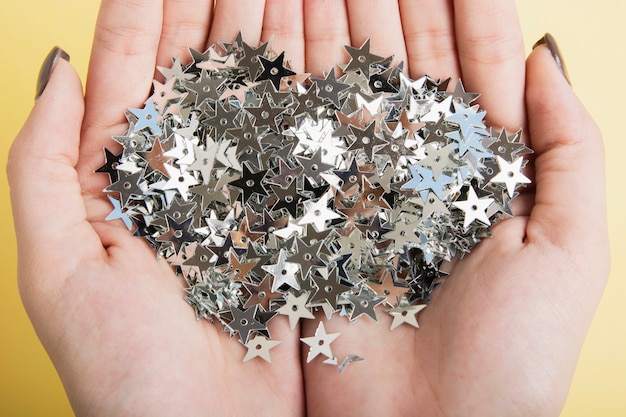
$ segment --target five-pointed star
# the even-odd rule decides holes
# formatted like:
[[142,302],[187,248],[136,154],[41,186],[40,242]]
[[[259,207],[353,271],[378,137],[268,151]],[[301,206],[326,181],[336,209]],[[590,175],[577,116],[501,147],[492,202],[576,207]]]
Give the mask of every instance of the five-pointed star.
[[146,103],[144,108],[129,108],[129,110],[133,115],[137,117],[137,121],[134,127],[134,132],[138,132],[144,129],[149,130],[152,135],[160,135],[162,132],[161,128],[158,123],[159,114],[154,105],[154,101],[152,99],[148,99]]
[[260,306],[266,311],[270,311],[270,301],[277,299],[282,299],[282,294],[271,291],[270,280],[270,276],[266,275],[261,282],[257,284],[247,283],[243,284],[246,289],[250,293],[250,297],[246,301],[244,308],[250,307],[256,304]]
[[419,131],[427,124],[420,122],[411,122],[409,115],[405,108],[402,111],[399,121],[403,128],[408,130],[408,134],[409,138],[413,139],[415,137],[415,133]]
[[199,183],[188,171],[180,169],[168,164],[163,164],[168,173],[168,181],[163,186],[162,190],[177,190],[179,195],[186,201],[189,199],[189,188]]
[[242,177],[228,184],[241,190],[242,197],[244,204],[249,199],[252,194],[256,193],[267,196],[267,191],[263,185],[263,179],[267,171],[268,170],[263,170],[253,173],[247,164],[243,164],[243,173]]
[[140,156],[146,160],[148,164],[148,166],[154,170],[158,171],[169,178],[169,176],[165,164],[171,163],[171,158],[164,155],[164,152],[160,138],[157,138],[154,143],[151,150],[146,152],[140,153]]
[[198,108],[204,101],[213,101],[218,100],[221,95],[221,91],[220,88],[224,82],[224,80],[219,78],[212,78],[207,70],[202,70],[199,79],[193,82],[187,82],[185,85],[186,89],[195,93],[196,95],[195,104]]
[[[242,262],[234,252],[230,251],[229,254],[229,262],[230,268],[229,279],[234,280],[244,281],[248,275],[258,263],[253,261],[249,262]],[[253,255],[249,252],[248,252],[247,256]]]
[[300,164],[303,168],[303,174],[309,179],[315,181],[316,185],[320,183],[322,177],[321,175],[334,167],[334,165],[323,162],[322,158],[323,152],[321,149],[319,149],[309,158],[302,157],[297,155],[296,158]]
[[215,153],[218,145],[209,138],[208,138],[204,147],[199,146],[194,144],[193,146],[195,159],[193,163],[188,166],[188,170],[193,171],[198,171],[201,173],[204,184],[209,183],[214,166],[215,160]]
[[230,309],[233,319],[227,326],[235,333],[238,333],[243,344],[245,345],[248,341],[249,337],[252,332],[265,330],[267,328],[255,318],[259,307],[256,304],[255,306],[242,310],[237,307],[231,306]]
[[298,196],[297,187],[296,181],[292,181],[290,185],[286,186],[285,188],[272,185],[271,189],[278,199],[273,207],[273,210],[278,210],[284,208],[289,212],[292,217],[297,218],[297,209],[300,201],[300,197]]
[[264,94],[260,104],[258,107],[245,107],[244,109],[254,117],[253,125],[256,127],[266,127],[276,132],[280,131],[278,120],[277,117],[286,111],[286,107],[274,106],[270,105],[268,98],[269,94]]
[[313,224],[315,228],[318,232],[325,230],[327,221],[341,218],[341,215],[328,207],[328,202],[333,196],[329,193],[324,193],[317,201],[309,200],[304,201],[303,206],[304,204],[305,213],[300,220],[298,224],[302,225],[309,224]]
[[381,186],[373,186],[371,182],[366,178],[362,178],[362,192],[359,197],[362,201],[365,207],[378,207],[388,209],[392,209],[388,202],[384,199],[385,189]]
[[310,347],[307,357],[307,363],[309,363],[316,357],[321,354],[332,360],[333,356],[330,344],[341,335],[339,333],[326,333],[324,325],[322,321],[320,321],[313,337],[306,337],[299,339]]
[[351,86],[336,80],[334,67],[326,74],[325,78],[319,78],[311,77],[311,80],[318,86],[318,96],[331,102],[338,108],[340,107],[339,97],[340,93],[348,89]]
[[450,155],[454,149],[454,144],[449,144],[438,149],[434,144],[430,144],[425,147],[427,157],[420,160],[420,165],[430,167],[434,177],[436,180],[443,170],[454,164],[450,158]]
[[370,39],[368,38],[359,49],[349,46],[345,46],[346,51],[350,54],[351,59],[344,69],[344,72],[353,71],[360,71],[365,77],[369,77],[370,73],[370,65],[383,60],[385,58],[370,53]]
[[245,345],[248,350],[242,362],[246,362],[254,358],[259,357],[271,364],[271,360],[269,350],[273,348],[281,343],[281,341],[268,339],[266,336],[256,335],[249,340]]
[[262,56],[258,57],[262,66],[263,70],[254,81],[269,80],[276,90],[280,90],[280,82],[282,77],[296,75],[295,72],[284,66],[284,51],[273,60],[270,60]]
[[237,129],[239,127],[237,121],[240,109],[236,108],[227,110],[221,102],[217,102],[215,105],[215,114],[203,121],[206,126],[211,126],[214,130],[214,137],[218,140],[229,130]]
[[393,330],[402,324],[408,324],[416,328],[419,328],[419,325],[417,321],[417,314],[427,306],[426,304],[412,305],[407,303],[402,303],[397,307],[393,308],[384,310],[388,313],[393,316],[393,320],[391,325],[390,330]]
[[511,161],[519,156],[533,153],[533,151],[521,142],[522,134],[521,128],[510,136],[505,129],[499,131],[491,127],[491,138],[492,142],[487,145],[495,156],[500,156],[506,160]]
[[108,221],[116,219],[121,219],[124,223],[128,230],[132,230],[132,222],[128,215],[123,211],[121,206],[120,201],[110,196],[107,196],[114,208],[107,216],[107,217],[104,219]]
[[285,304],[283,306],[276,310],[279,314],[288,316],[291,329],[294,330],[300,319],[314,319],[315,317],[311,311],[306,306],[309,295],[309,291],[303,291],[300,295],[296,296],[293,292],[289,291],[286,294]]
[[191,217],[184,220],[180,223],[166,215],[166,219],[168,227],[167,231],[156,238],[156,242],[171,242],[172,246],[177,254],[183,245],[188,242],[191,242],[195,240],[192,230],[192,226],[193,218]]
[[356,158],[352,157],[349,165],[346,170],[334,170],[333,172],[341,181],[341,190],[345,192],[352,188],[362,184],[364,179],[371,177],[374,173],[370,170],[367,169],[361,170],[361,168],[366,168],[358,166]]
[[300,264],[303,281],[308,277],[312,269],[317,266],[321,266],[326,264],[321,259],[319,255],[321,249],[325,241],[321,240],[307,245],[300,237],[296,237],[295,245],[296,253],[288,258],[292,261],[295,261]]
[[521,173],[523,158],[519,157],[511,163],[508,162],[501,157],[497,155],[497,162],[500,169],[498,174],[491,179],[491,183],[505,183],[509,197],[513,197],[517,184],[526,184],[532,182],[525,175]]
[[461,80],[462,79],[458,79],[455,89],[452,95],[453,96],[461,99],[466,105],[470,105],[474,101],[481,95],[477,93],[472,93],[466,92],[466,91]]
[[355,127],[350,127],[349,129],[354,137],[354,141],[350,145],[347,150],[349,151],[359,149],[363,150],[367,156],[369,161],[374,161],[374,155],[389,144],[388,142],[375,132],[376,130],[376,123],[370,122],[363,130]]
[[316,91],[316,87],[312,85],[307,89],[306,93],[295,96],[297,106],[294,110],[294,116],[304,115],[308,115],[312,119],[316,121],[318,120],[318,109],[322,107],[324,104],[323,100],[317,95]]
[[272,292],[277,292],[279,288],[285,284],[297,290],[300,290],[300,284],[296,275],[300,269],[300,265],[292,262],[286,262],[287,254],[285,250],[281,249],[277,260],[275,264],[265,265],[261,268],[270,274],[274,277],[272,285]]
[[316,292],[311,298],[308,305],[312,307],[327,306],[330,311],[336,311],[338,304],[338,297],[351,289],[351,287],[342,283],[340,278],[337,273],[337,269],[334,269],[327,278],[319,276],[314,276],[311,278],[317,288]]
[[108,149],[104,147],[105,157],[105,163],[94,172],[109,174],[109,178],[112,183],[118,181],[119,177],[117,168],[120,163],[120,160],[122,156],[122,152],[115,154]]
[[237,43],[239,43],[243,52],[243,55],[238,62],[239,66],[248,68],[248,74],[250,79],[255,79],[258,72],[261,68],[261,64],[258,57],[264,55],[269,44],[265,43],[261,44],[258,48],[254,48],[242,41]]
[[249,115],[244,113],[241,122],[241,127],[236,129],[232,129],[227,132],[227,137],[231,137],[237,141],[237,145],[235,154],[237,155],[249,148],[253,151],[259,154],[263,154],[263,148],[258,138],[260,130],[255,127]]
[[350,317],[350,321],[354,321],[362,315],[366,315],[376,322],[377,320],[375,311],[375,307],[386,301],[386,297],[373,294],[364,286],[362,286],[358,294],[349,293],[347,297],[348,300],[353,307]]
[[120,175],[117,181],[113,183],[104,190],[106,192],[118,192],[120,195],[120,202],[123,207],[127,205],[130,198],[142,196],[143,192],[141,184],[143,179],[142,171],[138,171],[134,173],[129,173],[125,171],[119,171]]
[[169,69],[168,67],[157,66],[158,71],[164,76],[165,80],[169,80],[169,79],[173,78],[181,80],[189,80],[193,78],[195,74],[186,73],[181,62],[179,58],[174,58],[172,61],[172,65]]
[[[188,267],[195,267],[202,271],[209,269],[213,264],[211,261],[214,255],[212,251],[203,246],[199,245],[194,242],[194,247],[193,256],[186,252],[186,257],[181,264]],[[189,248],[189,244],[186,248],[188,250]]]
[[434,213],[449,214],[449,210],[445,203],[441,200],[433,193],[429,192],[427,199],[423,203],[422,215],[420,216],[424,219],[426,219]]
[[473,187],[469,185],[467,196],[467,200],[459,201],[458,200],[452,203],[454,206],[464,211],[465,215],[464,220],[464,228],[467,228],[475,219],[487,225],[491,224],[487,216],[486,211],[495,199],[486,197],[479,199]]
[[168,103],[172,101],[180,98],[184,94],[174,90],[174,86],[177,80],[174,78],[170,78],[167,82],[163,84],[156,80],[153,81],[153,93],[152,98],[158,110],[163,113],[166,108]]

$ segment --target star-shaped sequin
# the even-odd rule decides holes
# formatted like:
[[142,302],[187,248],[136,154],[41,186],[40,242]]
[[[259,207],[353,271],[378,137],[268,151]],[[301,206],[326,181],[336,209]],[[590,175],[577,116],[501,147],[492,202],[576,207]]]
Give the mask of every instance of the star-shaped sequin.
[[492,183],[501,183],[505,184],[509,197],[512,197],[518,184],[525,184],[530,183],[530,179],[521,173],[523,158],[519,157],[511,163],[508,162],[499,156],[497,156],[497,162],[500,170],[498,174],[494,176],[491,180]]
[[296,296],[293,292],[289,291],[286,293],[285,304],[276,311],[280,314],[288,316],[291,329],[294,330],[300,319],[314,319],[315,317],[311,311],[306,306],[309,295],[306,291]]
[[266,265],[261,268],[274,277],[272,285],[272,292],[277,292],[280,287],[286,285],[297,290],[301,288],[296,274],[299,272],[300,268],[299,264],[286,261],[287,255],[285,250],[280,250],[278,258],[275,264]]
[[403,302],[399,306],[389,309],[384,310],[391,315],[393,319],[390,330],[394,330],[399,326],[403,324],[407,324],[416,328],[419,328],[419,325],[417,321],[417,314],[426,307],[426,304],[422,304],[412,305],[407,302]]
[[269,80],[276,90],[280,90],[280,82],[282,77],[294,75],[297,74],[284,66],[284,51],[273,60],[269,60],[262,56],[257,57],[260,61],[263,71],[257,76],[256,81]]
[[487,225],[491,225],[486,213],[487,208],[493,203],[494,199],[489,197],[479,198],[478,197],[473,187],[470,186],[467,193],[467,200],[458,200],[452,203],[454,207],[462,210],[465,214],[463,227],[467,228],[475,219]]
[[232,315],[233,319],[227,326],[235,333],[238,333],[243,344],[246,345],[252,332],[257,332],[265,329],[265,326],[255,318],[259,306],[255,306],[242,310],[236,307],[230,307],[230,311]]
[[301,338],[301,341],[310,347],[307,357],[307,363],[309,363],[319,355],[322,355],[331,360],[334,356],[331,349],[331,343],[337,339],[340,335],[340,333],[327,333],[324,326],[323,322],[320,321],[316,330],[314,336]]
[[242,362],[246,362],[254,358],[259,357],[269,363],[271,363],[271,360],[269,351],[281,343],[280,341],[268,339],[267,337],[258,335],[253,336],[245,345],[248,350]]

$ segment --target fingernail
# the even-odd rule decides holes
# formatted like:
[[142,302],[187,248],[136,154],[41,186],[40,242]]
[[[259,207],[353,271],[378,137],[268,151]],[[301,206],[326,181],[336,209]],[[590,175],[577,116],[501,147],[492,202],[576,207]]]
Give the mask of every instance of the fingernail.
[[564,62],[560,50],[556,41],[554,37],[550,33],[546,33],[539,41],[537,41],[533,47],[533,50],[541,45],[545,45],[550,51],[558,67],[568,82],[571,84],[565,63]]
[[39,98],[45,89],[47,85],[52,72],[59,58],[69,61],[71,57],[64,50],[57,46],[55,46],[50,52],[45,59],[40,70],[37,82],[35,100]]

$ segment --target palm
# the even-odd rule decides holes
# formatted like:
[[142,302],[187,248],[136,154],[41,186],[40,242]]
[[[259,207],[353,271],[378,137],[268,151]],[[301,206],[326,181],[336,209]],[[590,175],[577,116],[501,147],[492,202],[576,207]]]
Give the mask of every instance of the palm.
[[[419,410],[420,415],[538,415],[553,406],[556,383],[569,375],[570,369],[561,370],[557,363],[576,355],[579,334],[571,334],[571,322],[579,319],[582,312],[565,312],[565,307],[550,301],[552,291],[558,291],[562,277],[549,275],[550,262],[560,262],[560,256],[532,268],[539,258],[542,247],[522,242],[528,219],[516,218],[499,224],[494,239],[484,241],[470,254],[456,264],[444,283],[433,295],[432,303],[419,317],[420,329],[403,326],[389,332],[390,318],[378,312],[379,323],[363,320],[349,327],[341,318],[326,325],[328,331],[340,331],[343,335],[334,343],[334,352],[339,356],[357,353],[365,357],[365,362],[356,364],[340,376],[322,366],[304,369],[308,384],[322,389],[312,394],[306,391],[317,415],[357,415],[370,414],[413,415]],[[559,295],[566,304],[575,291],[570,289]],[[560,386],[555,393],[563,396],[568,388]],[[330,413],[327,398],[335,398]]]
[[[295,343],[287,339],[279,354],[273,355],[274,367],[262,361],[251,361],[244,369],[239,371],[244,351],[238,342],[223,335],[221,329],[204,321],[193,321],[193,311],[182,299],[182,287],[166,262],[156,262],[154,253],[142,242],[127,236],[121,236],[109,247],[106,259],[93,261],[78,274],[69,276],[60,292],[62,299],[52,300],[55,317],[71,317],[64,329],[61,344],[65,347],[56,365],[66,372],[64,382],[77,412],[86,411],[96,404],[109,414],[123,410],[143,410],[148,414],[199,415],[210,409],[221,415],[229,414],[250,415],[256,410],[271,404],[272,408],[292,415],[301,409],[301,396],[299,358]],[[289,329],[277,324],[273,329],[278,336]],[[242,392],[257,393],[244,401],[240,398]],[[284,383],[279,386],[271,382],[279,379]]]
[[[398,2],[355,1],[251,2],[245,7],[219,2],[190,2],[186,9],[175,2],[155,6],[153,0],[142,0],[142,20],[123,2],[105,1],[99,21],[84,105],[76,99],[62,116],[60,126],[73,132],[59,139],[56,158],[18,139],[14,152],[20,159],[45,165],[53,180],[34,179],[28,165],[16,163],[12,171],[14,206],[19,243],[21,292],[34,324],[60,374],[77,413],[111,415],[130,413],[177,415],[250,415],[265,411],[280,415],[308,413],[312,415],[536,415],[554,412],[567,390],[567,381],[595,303],[577,309],[586,295],[583,274],[604,273],[603,255],[584,266],[576,262],[581,249],[572,244],[596,235],[599,253],[605,248],[603,216],[581,223],[584,214],[602,212],[601,203],[571,210],[560,207],[569,197],[553,184],[567,182],[561,163],[569,138],[558,136],[580,122],[592,138],[596,134],[585,113],[569,101],[568,118],[547,110],[531,119],[532,103],[546,102],[541,62],[527,66],[537,81],[525,87],[524,54],[512,1]],[[319,74],[343,59],[343,44],[359,45],[370,36],[374,53],[404,59],[411,75],[462,76],[468,90],[482,91],[481,101],[494,125],[515,128],[531,124],[532,144],[537,152],[537,182],[548,186],[528,189],[514,209],[519,216],[497,225],[494,238],[483,241],[472,253],[456,263],[444,285],[434,292],[432,304],[419,315],[420,329],[403,326],[389,332],[389,318],[379,312],[379,324],[363,319],[350,327],[342,317],[327,323],[328,332],[342,332],[332,348],[338,358],[355,353],[367,360],[351,366],[342,376],[318,359],[301,368],[300,333],[290,331],[284,317],[272,320],[270,331],[282,344],[272,351],[272,365],[259,360],[241,364],[245,349],[217,326],[193,319],[193,311],[183,300],[183,286],[165,261],[156,261],[154,252],[120,225],[102,221],[111,209],[101,192],[106,185],[106,176],[92,172],[102,161],[102,146],[110,146],[110,137],[124,130],[120,118],[126,108],[142,103],[149,93],[155,63],[166,66],[171,56],[182,56],[187,45],[201,50],[207,41],[230,40],[241,27],[248,43],[275,36],[273,49],[286,50],[295,71]],[[30,196],[48,197],[47,203],[59,209],[54,219],[36,207]],[[597,165],[588,164],[585,178],[602,178]],[[597,300],[602,281],[590,287],[591,300]],[[598,147],[590,145],[578,153],[598,156]],[[311,335],[316,324],[304,323],[301,333]],[[574,277],[565,290],[561,282],[568,273]],[[64,248],[62,254],[50,253],[48,245]],[[495,16],[498,26],[484,20]],[[580,187],[595,187],[591,180]],[[26,125],[24,135],[35,129]]]

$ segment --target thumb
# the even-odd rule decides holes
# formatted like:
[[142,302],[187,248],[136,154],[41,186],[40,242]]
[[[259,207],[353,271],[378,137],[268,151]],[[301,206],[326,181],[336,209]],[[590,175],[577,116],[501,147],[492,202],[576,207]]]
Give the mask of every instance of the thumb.
[[601,133],[589,114],[574,94],[564,74],[562,60],[554,39],[547,34],[544,43],[534,49],[527,61],[526,99],[531,146],[535,151],[535,171],[536,187],[535,202],[527,229],[527,239],[538,241],[548,241],[583,259],[589,255],[584,252],[591,244],[598,250],[605,249],[600,245],[607,241],[606,201],[604,179],[604,152]]
[[78,179],[74,166],[77,162],[84,103],[80,79],[67,60],[59,58],[54,66],[50,65],[50,54],[42,69],[43,77],[47,66],[50,73],[48,83],[10,149],[7,172],[11,193],[11,199],[18,246],[19,262],[20,267],[35,268],[39,265],[44,272],[47,266],[62,264],[58,259],[74,249],[69,246],[78,237],[76,233],[84,235],[87,230],[85,210]]

